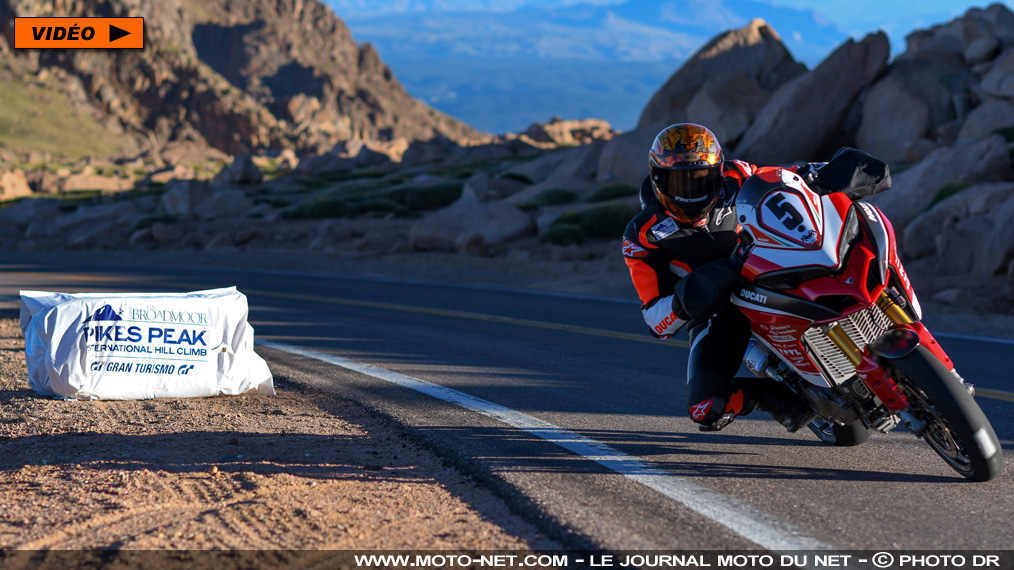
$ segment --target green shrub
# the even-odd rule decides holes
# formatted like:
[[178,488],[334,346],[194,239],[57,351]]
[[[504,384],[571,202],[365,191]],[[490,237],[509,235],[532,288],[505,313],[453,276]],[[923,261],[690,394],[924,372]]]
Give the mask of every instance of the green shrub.
[[460,198],[463,188],[463,183],[459,181],[450,181],[420,186],[399,186],[391,189],[385,193],[384,197],[405,207],[411,211],[421,211],[437,209],[448,206]]
[[258,197],[254,198],[254,203],[258,205],[265,204],[277,208],[286,208],[293,203],[289,200],[282,198],[268,196],[266,197]]
[[405,185],[392,187],[389,183],[374,180],[349,183],[320,193],[297,204],[284,213],[285,218],[298,219],[314,219],[340,217],[352,217],[365,214],[380,215],[390,213],[405,215],[421,211],[437,209],[448,206],[461,196],[463,185],[459,180],[420,186]]
[[347,215],[352,216],[357,216],[367,214],[372,214],[379,217],[391,213],[398,213],[405,210],[404,206],[391,200],[385,199],[370,199],[350,204],[349,210]]
[[601,239],[609,239],[621,237],[627,225],[639,210],[636,206],[621,204],[611,204],[591,208],[580,212],[569,212],[561,216],[553,225],[562,224],[574,224],[581,228],[587,237]]
[[150,227],[156,223],[162,223],[169,224],[174,223],[178,220],[178,215],[170,214],[165,214],[163,215],[154,215],[145,217],[141,219],[132,226],[132,231],[134,231]]
[[347,200],[341,197],[337,197],[328,195],[318,195],[303,201],[283,212],[283,217],[293,219],[317,219],[338,217],[342,217],[348,214],[350,207]]
[[89,206],[98,204],[102,193],[94,190],[85,190],[81,191],[76,191],[66,192],[59,195],[60,203],[57,208],[60,212],[69,213],[76,211],[80,206]]
[[310,188],[323,188],[337,182],[360,181],[382,178],[388,174],[388,171],[380,169],[368,169],[364,170],[344,170],[340,171],[326,172],[316,175],[300,175],[296,176],[296,181]]
[[529,185],[533,185],[534,181],[527,176],[523,174],[514,172],[510,172],[502,174],[501,178],[509,180],[513,180]]
[[949,197],[954,195],[970,186],[969,182],[961,181],[953,181],[947,183],[936,192],[929,205],[928,208],[932,208],[933,206]]
[[578,193],[569,190],[556,188],[544,190],[528,201],[519,205],[520,209],[527,211],[548,206],[570,204],[576,202],[578,198]]
[[585,232],[579,225],[572,223],[553,223],[540,237],[540,242],[550,243],[563,246],[583,243],[585,236]]
[[617,182],[604,185],[598,188],[585,197],[584,201],[589,203],[602,202],[618,198],[633,196],[637,195],[639,191],[638,187],[628,183],[622,182]]
[[998,134],[1002,136],[1008,143],[1014,142],[1014,126],[1008,126],[1002,128],[996,129],[991,132],[991,134]]

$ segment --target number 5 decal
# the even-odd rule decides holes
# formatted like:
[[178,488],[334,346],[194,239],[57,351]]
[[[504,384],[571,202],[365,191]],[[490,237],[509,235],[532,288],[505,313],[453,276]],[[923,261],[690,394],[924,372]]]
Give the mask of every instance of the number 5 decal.
[[780,222],[789,230],[794,230],[802,224],[804,220],[802,216],[796,208],[790,203],[785,201],[784,195],[776,194],[765,203],[769,210],[777,216]]

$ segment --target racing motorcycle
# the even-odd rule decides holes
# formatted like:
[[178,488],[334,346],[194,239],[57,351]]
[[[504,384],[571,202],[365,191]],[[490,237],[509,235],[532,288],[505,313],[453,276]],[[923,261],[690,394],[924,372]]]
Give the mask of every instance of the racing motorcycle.
[[1002,467],[1002,450],[994,430],[973,398],[975,389],[961,378],[950,359],[921,321],[921,307],[900,260],[893,227],[878,208],[840,192],[819,195],[797,174],[781,168],[763,168],[745,182],[737,196],[736,211],[741,228],[736,255],[740,256],[742,283],[733,290],[732,301],[751,321],[752,337],[744,358],[745,366],[757,376],[774,378],[803,398],[818,416],[808,425],[823,442],[834,445],[859,445],[874,431],[887,432],[900,424],[925,441],[958,473],[977,482],[993,479]]

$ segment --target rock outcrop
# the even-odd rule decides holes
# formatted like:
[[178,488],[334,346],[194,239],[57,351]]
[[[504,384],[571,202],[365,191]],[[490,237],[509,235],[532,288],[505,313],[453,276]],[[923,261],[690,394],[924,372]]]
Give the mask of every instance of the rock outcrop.
[[13,170],[4,170],[0,169],[0,201],[9,200],[30,196],[32,192],[25,175],[23,171],[15,169]]
[[746,132],[734,151],[738,157],[755,163],[774,164],[827,157],[832,148],[848,141],[840,136],[845,119],[862,91],[886,69],[890,48],[887,36],[880,32],[869,35],[859,42],[848,40],[812,71],[796,78],[781,87],[760,111],[757,119]]
[[340,141],[354,139],[428,139],[438,135],[457,140],[479,137],[480,133],[410,97],[370,45],[359,46],[343,22],[319,0],[254,0],[238,3],[227,0],[99,0],[84,3],[70,0],[0,0],[0,37],[11,43],[14,16],[145,17],[145,50],[47,50],[10,52],[1,56],[24,59],[39,69],[60,69],[84,84],[88,101],[119,128],[129,132],[150,149],[161,150],[174,141],[197,141],[232,154],[246,154],[259,149],[289,147],[305,150],[325,151]]
[[893,187],[888,191],[874,197],[870,201],[882,209],[899,231],[903,228],[921,212],[931,206],[941,190],[949,185],[954,188],[979,182],[998,181],[1006,179],[1011,173],[1011,163],[1005,140],[997,134],[990,137],[938,149],[911,168],[893,176]]
[[[638,129],[663,123],[669,124],[687,121],[705,122],[722,132],[723,143],[731,143],[742,133],[744,120],[747,124],[756,118],[754,113],[779,86],[806,71],[806,67],[795,61],[785,47],[776,31],[762,20],[756,19],[745,27],[719,35],[698,51],[655,93],[642,112],[637,125]],[[730,114],[719,107],[735,96],[744,96],[746,105],[737,104],[740,115]]]

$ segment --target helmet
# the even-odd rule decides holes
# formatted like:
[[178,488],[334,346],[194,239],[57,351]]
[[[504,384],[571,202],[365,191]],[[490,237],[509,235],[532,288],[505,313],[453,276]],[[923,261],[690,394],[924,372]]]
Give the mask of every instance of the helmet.
[[658,134],[653,143],[649,156],[651,185],[658,199],[670,215],[680,222],[693,224],[706,217],[716,202],[722,186],[723,151],[715,136],[709,129],[696,124],[682,123],[669,126]]

